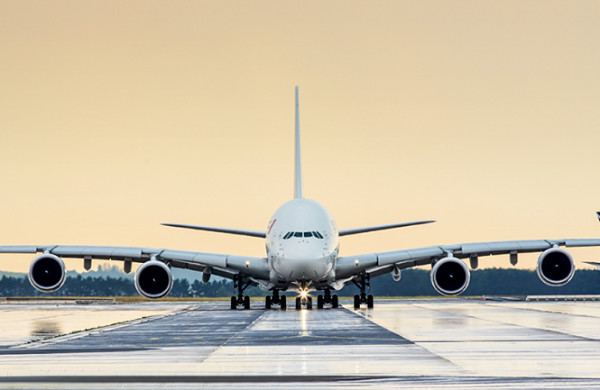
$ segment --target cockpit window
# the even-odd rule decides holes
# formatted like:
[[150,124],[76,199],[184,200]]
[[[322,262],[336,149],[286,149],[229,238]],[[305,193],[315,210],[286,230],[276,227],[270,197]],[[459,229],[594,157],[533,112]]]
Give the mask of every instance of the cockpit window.
[[307,238],[311,238],[313,237],[318,239],[322,239],[324,238],[322,234],[316,231],[312,231],[310,232],[290,232],[286,233],[283,237],[283,239],[289,239],[292,237],[303,238],[301,237]]

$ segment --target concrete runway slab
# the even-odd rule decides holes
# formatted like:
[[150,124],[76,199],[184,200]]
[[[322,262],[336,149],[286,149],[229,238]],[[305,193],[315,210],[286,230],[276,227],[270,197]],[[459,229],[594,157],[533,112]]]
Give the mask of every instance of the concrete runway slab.
[[231,311],[227,302],[215,302],[65,305],[0,305],[0,387],[5,388],[154,388],[370,388],[600,388],[600,302],[496,302],[458,299],[433,299],[429,300],[377,300],[375,309],[352,310],[349,301],[339,310],[268,311],[259,309]]

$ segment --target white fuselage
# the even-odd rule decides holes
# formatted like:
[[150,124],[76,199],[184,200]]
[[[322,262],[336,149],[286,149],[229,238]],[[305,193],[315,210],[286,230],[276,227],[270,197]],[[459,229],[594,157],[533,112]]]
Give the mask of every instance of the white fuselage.
[[291,282],[299,282],[308,284],[334,278],[333,272],[339,251],[339,235],[334,221],[330,213],[320,203],[307,199],[294,199],[281,206],[275,213],[270,221],[267,229],[266,242],[267,258],[272,271],[270,277],[272,284],[278,281]]

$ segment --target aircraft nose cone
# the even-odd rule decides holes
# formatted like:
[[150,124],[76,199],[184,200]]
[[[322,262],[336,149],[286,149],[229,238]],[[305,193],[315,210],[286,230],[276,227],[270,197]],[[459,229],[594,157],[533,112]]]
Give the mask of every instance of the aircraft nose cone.
[[285,251],[284,256],[283,256],[286,260],[298,262],[304,262],[313,260],[321,257],[322,255],[321,253],[317,253],[313,248],[299,246],[292,249],[291,248]]

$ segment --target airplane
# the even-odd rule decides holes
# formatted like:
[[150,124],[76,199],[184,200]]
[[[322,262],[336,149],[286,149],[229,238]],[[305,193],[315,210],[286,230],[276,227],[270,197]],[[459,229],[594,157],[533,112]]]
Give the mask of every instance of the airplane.
[[436,221],[425,220],[338,230],[331,214],[320,204],[303,196],[300,137],[298,86],[295,90],[295,143],[294,198],[281,206],[273,215],[264,231],[169,223],[162,224],[172,227],[255,237],[264,239],[266,244],[266,257],[255,257],[154,248],[132,247],[52,245],[0,246],[0,253],[42,253],[29,264],[28,278],[33,287],[42,292],[53,292],[62,287],[66,279],[66,269],[62,258],[82,258],[85,270],[91,269],[93,259],[123,261],[125,273],[131,272],[133,262],[142,263],[135,273],[134,283],[139,294],[147,298],[156,299],[166,296],[173,287],[172,267],[202,272],[202,282],[207,283],[213,274],[233,280],[234,294],[231,298],[231,309],[250,309],[250,298],[243,293],[248,286],[254,285],[266,291],[265,308],[287,309],[287,296],[282,292],[293,291],[300,293],[295,299],[296,309],[313,309],[311,292],[317,292],[317,309],[340,307],[338,295],[334,293],[346,285],[354,284],[360,291],[354,297],[354,308],[359,309],[363,305],[370,309],[374,307],[373,295],[367,293],[372,278],[389,272],[395,281],[400,281],[402,269],[420,266],[431,265],[430,278],[434,289],[443,296],[455,296],[465,291],[470,283],[470,270],[462,259],[468,259],[472,269],[477,268],[479,257],[508,253],[511,265],[516,265],[519,253],[540,252],[536,270],[541,281],[550,286],[563,286],[571,280],[575,271],[574,259],[563,247],[600,246],[600,239],[558,239],[468,243],[433,246],[339,257],[339,238],[343,236],[431,223]]

